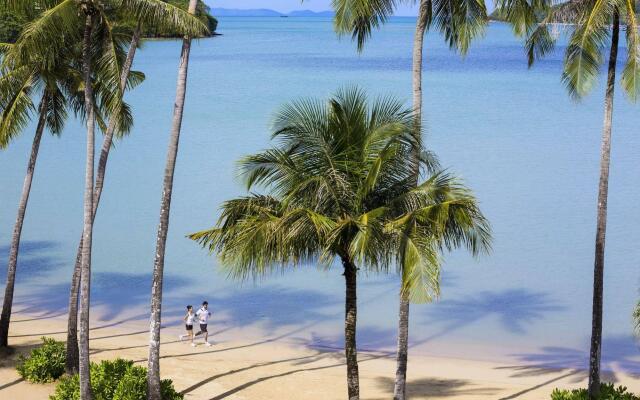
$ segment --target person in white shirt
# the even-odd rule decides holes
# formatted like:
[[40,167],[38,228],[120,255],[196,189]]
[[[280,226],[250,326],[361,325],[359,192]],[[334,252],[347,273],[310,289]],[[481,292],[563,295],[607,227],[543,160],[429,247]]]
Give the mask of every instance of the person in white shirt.
[[181,342],[185,337],[189,337],[191,344],[191,346],[195,347],[193,331],[193,326],[196,316],[193,311],[193,307],[191,305],[187,305],[187,312],[183,319],[185,322],[186,334],[178,336]]
[[195,313],[199,321],[200,331],[194,336],[204,335],[204,341],[206,346],[212,346],[208,341],[208,334],[207,327],[209,318],[212,314],[208,309],[208,302],[204,301],[201,308]]

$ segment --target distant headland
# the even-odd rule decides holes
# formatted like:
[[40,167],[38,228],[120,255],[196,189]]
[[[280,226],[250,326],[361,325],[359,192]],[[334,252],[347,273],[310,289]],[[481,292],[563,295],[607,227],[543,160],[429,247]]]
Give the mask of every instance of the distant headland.
[[298,10],[287,13],[280,12],[270,9],[238,9],[216,8],[211,8],[211,14],[216,17],[334,17],[334,11],[323,11],[317,12],[309,10]]

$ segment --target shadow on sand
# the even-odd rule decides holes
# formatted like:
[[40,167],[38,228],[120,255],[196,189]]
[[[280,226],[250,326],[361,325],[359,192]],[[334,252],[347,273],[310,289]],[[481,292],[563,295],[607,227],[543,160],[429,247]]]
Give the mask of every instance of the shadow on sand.
[[[407,397],[413,399],[429,399],[435,397],[439,398],[452,397],[482,396],[484,399],[497,393],[500,389],[488,387],[481,387],[468,380],[462,379],[446,379],[424,378],[411,380],[407,381]],[[394,379],[386,377],[379,377],[376,384],[390,395],[384,399],[393,397]]]

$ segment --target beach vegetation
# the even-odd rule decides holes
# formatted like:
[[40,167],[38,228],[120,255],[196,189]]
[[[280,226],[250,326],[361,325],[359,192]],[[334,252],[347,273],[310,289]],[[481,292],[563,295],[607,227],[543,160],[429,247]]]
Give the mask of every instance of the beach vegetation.
[[[275,145],[269,149],[241,160],[240,172],[251,194],[225,202],[222,207],[222,214],[215,227],[189,236],[219,255],[224,270],[233,278],[246,279],[311,263],[330,269],[339,259],[345,281],[345,313],[344,328],[348,399],[359,399],[359,372],[356,345],[357,311],[357,280],[364,272],[385,273],[398,270],[402,277],[402,293],[414,301],[428,301],[438,294],[440,275],[439,249],[465,245],[474,250],[488,246],[489,227],[471,191],[457,178],[449,173],[434,169],[434,156],[421,148],[412,111],[394,98],[386,97],[370,101],[362,90],[352,87],[340,90],[327,101],[312,99],[295,101],[285,106],[276,114],[272,137]],[[416,168],[426,173],[425,179],[416,186],[413,179]],[[267,191],[263,194],[257,192],[258,187]],[[415,159],[416,148],[421,156]]]
[[[640,397],[632,393],[628,392],[626,387],[622,386],[617,387],[612,383],[601,383],[600,388],[600,392],[598,400],[640,400]],[[583,388],[584,389],[565,390],[555,389],[551,395],[551,400],[590,400],[588,390]]]
[[[146,378],[147,372],[146,368],[134,365],[133,361],[121,359],[105,360],[98,363],[91,363],[91,382],[94,399],[99,400],[147,400],[147,383]],[[80,384],[78,374],[64,376],[57,385],[54,393],[49,400],[80,400]],[[161,400],[181,400],[185,397],[174,390],[172,380],[161,380]]]
[[31,350],[28,356],[20,356],[18,364],[16,368],[20,376],[28,382],[37,383],[45,383],[52,382],[61,377],[65,371],[65,344],[52,338],[41,337],[43,344]]

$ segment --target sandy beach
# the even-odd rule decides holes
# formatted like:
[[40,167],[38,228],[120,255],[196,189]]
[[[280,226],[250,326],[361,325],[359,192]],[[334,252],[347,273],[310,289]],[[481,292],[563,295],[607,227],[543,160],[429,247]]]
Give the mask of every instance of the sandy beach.
[[[173,379],[177,390],[185,394],[185,399],[196,400],[240,399],[276,400],[285,399],[342,399],[346,397],[345,368],[342,353],[339,349],[310,347],[289,342],[282,336],[265,336],[263,340],[243,340],[241,330],[212,326],[214,346],[206,348],[201,341],[195,349],[177,338],[182,331],[179,325],[173,324],[162,329],[162,354],[161,369],[163,377]],[[409,391],[411,399],[547,399],[554,387],[577,387],[585,384],[585,372],[569,369],[553,370],[530,364],[496,363],[455,358],[411,356],[409,368]],[[24,382],[14,369],[18,354],[24,354],[39,343],[40,337],[44,335],[64,340],[66,323],[64,316],[44,317],[17,312],[11,326],[10,341],[16,352],[0,362],[0,399],[27,400],[45,399],[54,391],[54,384],[38,385]],[[96,321],[92,324],[91,339],[92,361],[120,357],[131,359],[142,365],[146,365],[148,335],[145,320],[125,318],[111,321]],[[387,399],[391,397],[395,364],[393,353],[360,351],[359,355],[362,399]],[[640,390],[640,382],[622,372],[614,371],[615,379],[635,391]]]

